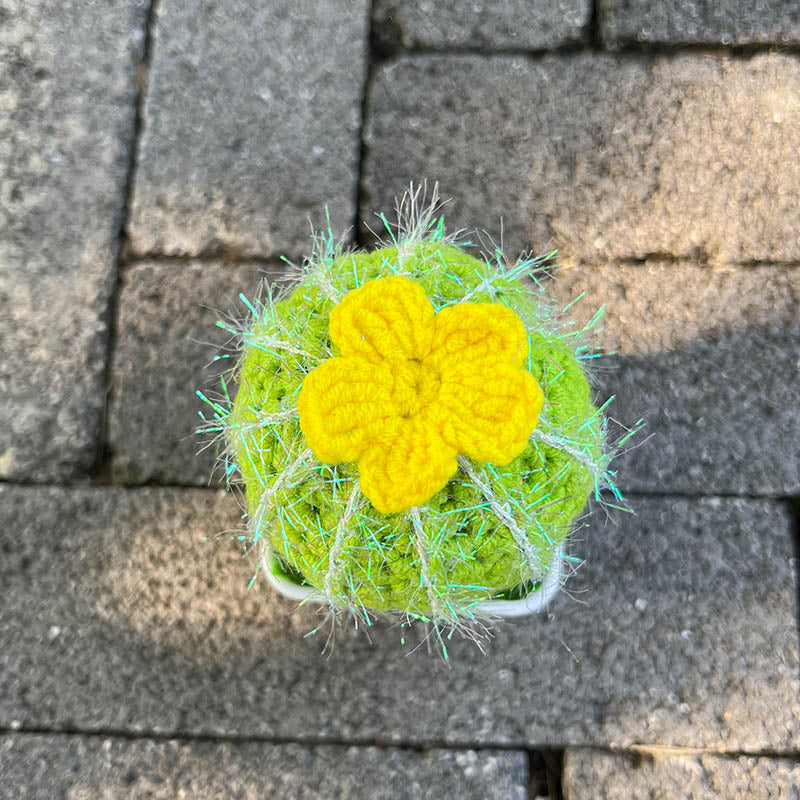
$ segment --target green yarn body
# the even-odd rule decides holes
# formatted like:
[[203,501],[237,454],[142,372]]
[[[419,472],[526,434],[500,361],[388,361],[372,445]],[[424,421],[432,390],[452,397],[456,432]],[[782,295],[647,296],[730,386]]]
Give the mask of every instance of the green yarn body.
[[[559,548],[593,492],[597,492],[608,463],[604,416],[591,402],[589,384],[580,363],[586,337],[566,323],[548,300],[535,275],[543,269],[537,261],[524,261],[509,269],[478,260],[436,234],[372,252],[343,254],[331,248],[305,266],[295,287],[282,299],[273,302],[268,296],[252,306],[253,317],[243,331],[243,353],[236,376],[239,391],[223,422],[229,452],[234,457],[246,493],[250,540],[275,554],[283,572],[327,595],[332,607],[362,613],[400,611],[429,620],[456,622],[475,616],[478,604],[518,588],[518,594],[535,589],[558,556]],[[357,464],[326,465],[315,460],[302,436],[296,411],[297,397],[305,375],[323,361],[339,354],[328,338],[328,315],[337,301],[366,281],[402,273],[420,284],[437,310],[463,300],[505,303],[520,316],[529,334],[530,352],[528,367],[544,391],[545,403],[538,428],[543,438],[533,437],[523,453],[506,466],[471,462],[472,477],[460,468],[444,489],[419,508],[423,537],[407,513],[383,515],[362,496],[344,530],[338,530],[358,475]],[[508,513],[531,544],[536,557],[525,556],[518,540],[503,520]],[[330,555],[339,532],[339,548],[333,562]]]

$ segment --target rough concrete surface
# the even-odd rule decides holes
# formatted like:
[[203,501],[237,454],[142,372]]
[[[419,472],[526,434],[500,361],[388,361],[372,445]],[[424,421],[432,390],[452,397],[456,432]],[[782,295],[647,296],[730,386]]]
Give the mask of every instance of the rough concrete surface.
[[[714,269],[694,264],[655,262],[638,265],[583,265],[562,269],[547,289],[564,306],[583,292],[585,297],[569,311],[580,322],[587,321],[601,304],[607,308],[596,342],[613,355],[593,363],[598,404],[614,394],[610,414],[618,423],[630,425],[644,415],[647,425],[631,445],[638,445],[618,461],[619,484],[629,490],[786,496],[800,492],[800,461],[795,457],[800,428],[795,399],[800,391],[800,274],[791,269],[729,267]],[[123,278],[112,380],[110,435],[115,480],[126,483],[157,482],[204,485],[210,480],[215,460],[214,446],[197,455],[206,440],[193,436],[202,403],[194,396],[195,389],[217,390],[215,375],[232,366],[231,360],[211,361],[229,338],[213,326],[216,319],[246,311],[236,298],[240,290],[251,295],[258,283],[260,268],[213,264],[146,263],[129,269]]]
[[398,46],[409,48],[465,48],[487,50],[521,49],[544,50],[582,41],[587,37],[591,13],[591,3],[587,0],[516,0],[512,2],[494,3],[484,0],[471,2],[465,12],[465,7],[456,3],[442,3],[435,0],[376,0],[374,15],[375,34],[381,44],[388,49]]
[[795,760],[767,757],[722,756],[714,754],[656,752],[654,757],[634,754],[620,755],[588,749],[568,749],[565,755],[562,788],[565,800],[669,800],[673,798],[692,798],[696,800],[779,800],[789,800],[800,797],[800,764]]
[[697,44],[769,44],[782,45],[800,43],[800,2],[793,0],[700,0],[692,3],[681,0],[597,0],[599,31],[605,45],[620,46],[632,43]]
[[800,494],[800,460],[797,456],[800,426],[796,397],[800,396],[800,273],[793,269],[728,267],[713,269],[689,263],[650,262],[636,265],[585,265],[562,269],[550,289],[563,306],[582,293],[586,296],[569,309],[577,320],[586,322],[603,303],[607,309],[596,341],[614,355],[596,361],[597,400],[616,396],[608,412],[614,419],[630,425],[644,415],[647,423],[638,446],[618,461],[619,483],[627,489],[691,494],[708,493],[786,496]]
[[114,282],[115,262],[134,122],[134,66],[141,49],[146,0],[124,0],[89,5],[79,0],[0,0],[0,304],[0,477],[27,480],[60,480],[83,474],[92,466],[98,446],[108,331],[108,305]]
[[353,223],[357,169],[368,13],[366,0],[349,0],[345,3],[317,3],[310,0],[283,0],[266,4],[235,0],[220,5],[214,1],[160,0],[158,8],[129,234],[135,251],[174,254],[225,253],[271,257],[284,253],[294,256],[308,252],[310,235],[309,216],[317,229],[325,225],[325,205],[329,204],[332,222],[338,233]]
[[[800,714],[797,548],[800,519],[800,269],[800,0],[561,0],[557,1],[279,0],[0,0],[0,797],[358,797],[539,798],[799,797]],[[603,358],[591,361],[598,402],[613,394],[612,432],[645,417],[646,427],[614,468],[634,513],[598,507],[571,539],[570,580],[544,615],[498,625],[493,636],[434,635],[421,624],[332,625],[322,610],[281,599],[268,588],[244,542],[241,499],[206,487],[216,452],[197,454],[198,388],[213,397],[232,342],[214,320],[243,315],[263,267],[286,276],[279,254],[298,263],[327,224],[346,243],[370,246],[375,210],[392,215],[397,194],[425,179],[447,198],[446,227],[514,259],[523,250],[560,252],[552,293],[581,322],[604,302]]]
[[446,217],[451,228],[486,228],[499,243],[501,217],[505,250],[514,257],[521,249],[559,249],[563,260],[629,259],[655,254],[707,259],[715,262],[800,261],[800,159],[800,63],[791,55],[759,55],[747,60],[696,54],[667,57],[613,56],[587,53],[548,56],[533,60],[521,57],[439,56],[401,57],[378,68],[368,98],[362,219],[372,223],[372,211],[392,210],[392,199],[413,181],[439,181],[443,196],[455,199]]
[[214,468],[220,451],[209,437],[194,434],[202,422],[197,411],[209,410],[196,394],[197,389],[215,398],[223,393],[218,377],[230,371],[239,353],[231,342],[232,336],[215,325],[217,319],[229,325],[242,323],[250,314],[238,296],[255,297],[262,280],[275,275],[277,270],[255,265],[238,266],[220,263],[141,263],[126,270],[122,278],[117,329],[117,340],[112,364],[109,433],[113,480],[124,483],[152,482],[203,485],[223,478]]
[[0,734],[0,799],[17,800],[21,797],[67,797],[71,800],[95,800],[99,798],[150,798],[154,800],[240,798],[244,800],[273,797],[285,800],[351,800],[414,800],[423,797],[475,800],[526,800],[527,759],[524,754],[511,752],[434,750],[422,752],[367,747],[305,746],[297,744],[239,743],[140,739],[130,740],[100,736]]
[[291,613],[292,604],[273,595],[262,580],[247,588],[256,567],[236,539],[240,511],[233,499],[207,490],[123,489],[76,490],[4,488],[0,492],[0,582],[6,588],[0,599],[0,720],[8,726],[140,731],[171,735],[215,734],[291,738],[500,746],[548,742],[625,746],[639,742],[781,752],[796,749],[800,732],[800,691],[791,530],[783,505],[769,501],[634,498],[636,515],[619,514],[615,524],[601,525],[602,514],[575,539],[573,551],[586,560],[547,615],[500,627],[485,654],[457,636],[447,641],[448,663],[434,639],[422,644],[422,632],[377,624],[368,631],[340,628],[326,657],[321,653],[329,630],[312,607]]

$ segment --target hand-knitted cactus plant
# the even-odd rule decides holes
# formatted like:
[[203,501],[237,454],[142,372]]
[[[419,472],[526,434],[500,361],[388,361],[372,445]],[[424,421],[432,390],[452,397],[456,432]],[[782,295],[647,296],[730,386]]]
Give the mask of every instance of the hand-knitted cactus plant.
[[435,628],[487,620],[505,602],[534,597],[560,575],[564,541],[591,496],[600,499],[603,488],[620,501],[609,465],[612,455],[603,408],[594,406],[582,364],[595,353],[586,345],[586,334],[603,313],[578,330],[546,296],[541,278],[549,258],[523,258],[508,266],[498,251],[488,260],[477,259],[446,234],[435,203],[420,209],[414,191],[398,205],[398,229],[384,247],[373,252],[345,252],[330,235],[316,237],[313,255],[291,275],[291,285],[279,293],[266,287],[248,306],[252,317],[231,331],[239,338],[241,354],[233,378],[238,390],[231,400],[229,377],[219,398],[197,393],[214,409],[203,430],[223,433],[226,445],[226,473],[233,478],[237,469],[246,494],[248,541],[274,584],[296,586],[296,594],[327,603],[333,611],[348,610],[369,621],[383,611],[432,622]]

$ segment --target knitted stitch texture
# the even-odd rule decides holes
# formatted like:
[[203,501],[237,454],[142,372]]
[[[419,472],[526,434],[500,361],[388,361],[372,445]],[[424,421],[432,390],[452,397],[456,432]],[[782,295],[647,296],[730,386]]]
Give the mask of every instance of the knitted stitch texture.
[[[246,494],[249,536],[245,549],[277,558],[281,573],[320,591],[334,610],[347,610],[369,620],[377,612],[403,612],[407,618],[457,624],[474,619],[483,600],[536,590],[590,496],[608,488],[617,499],[603,407],[595,408],[581,363],[593,356],[585,335],[603,313],[579,330],[544,293],[541,261],[524,257],[514,264],[476,259],[444,236],[442,220],[427,218],[399,235],[393,244],[373,252],[343,252],[329,236],[316,239],[314,255],[293,275],[292,289],[266,291],[248,305],[253,315],[239,327],[219,323],[240,338],[241,354],[233,378],[239,389],[232,401],[225,380],[219,397],[201,396],[214,411],[204,430],[223,434],[227,444],[225,470],[232,481],[237,469]],[[454,375],[453,386],[444,390],[447,374]]]
[[456,456],[460,452],[477,461],[506,465],[525,449],[543,403],[543,393],[533,377],[522,366],[528,355],[528,338],[519,316],[502,304],[463,303],[443,308],[437,315],[421,287],[402,275],[373,280],[347,294],[330,314],[330,337],[343,356],[328,360],[312,371],[304,381],[298,400],[300,427],[317,459],[327,463],[358,461],[362,492],[377,510],[385,514],[403,511],[429,500],[458,471]]

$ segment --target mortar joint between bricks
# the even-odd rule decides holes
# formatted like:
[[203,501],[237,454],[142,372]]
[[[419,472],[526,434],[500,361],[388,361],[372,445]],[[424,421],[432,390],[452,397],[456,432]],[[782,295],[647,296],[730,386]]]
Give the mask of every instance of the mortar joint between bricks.
[[143,25],[143,41],[139,57],[134,67],[133,78],[135,91],[133,128],[129,143],[128,161],[123,193],[123,199],[116,241],[116,250],[106,313],[107,334],[103,380],[103,397],[97,435],[97,444],[94,461],[88,474],[95,484],[104,485],[111,482],[111,454],[109,446],[108,426],[112,387],[112,361],[117,338],[118,305],[123,267],[129,250],[129,245],[126,232],[130,212],[138,162],[138,150],[143,128],[143,111],[148,82],[153,38],[159,0],[151,0]]
[[356,176],[354,212],[352,231],[353,244],[362,249],[366,244],[361,225],[365,202],[365,182],[364,169],[366,160],[367,148],[365,137],[367,121],[369,90],[379,59],[379,47],[376,41],[377,29],[375,18],[377,7],[377,0],[371,0],[368,4],[368,12],[366,42],[366,54],[360,106],[360,121],[358,135],[358,154]]
[[795,607],[798,641],[798,647],[800,651],[800,495],[788,498],[787,502],[791,523],[792,535],[794,550],[794,571],[795,589],[796,593],[795,598]]

